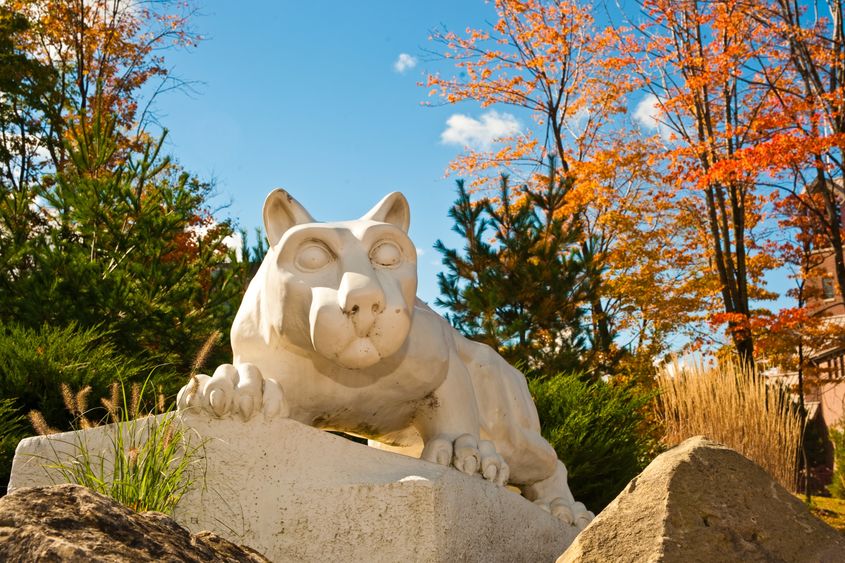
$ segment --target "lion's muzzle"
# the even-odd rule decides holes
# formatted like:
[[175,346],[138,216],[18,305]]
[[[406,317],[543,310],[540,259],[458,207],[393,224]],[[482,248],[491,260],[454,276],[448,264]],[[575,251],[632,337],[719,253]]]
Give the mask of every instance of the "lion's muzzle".
[[385,309],[385,295],[380,285],[370,276],[354,272],[347,272],[343,275],[338,292],[338,301],[341,309],[352,321],[356,335],[361,338],[368,336],[377,318]]
[[[316,352],[337,364],[348,369],[362,369],[371,366],[398,351],[407,337],[411,324],[411,312],[403,300],[392,299],[376,285],[377,291],[368,285],[364,285],[353,277],[347,284],[343,284],[336,290],[328,288],[312,288],[312,300],[309,319],[312,343]],[[344,285],[354,291],[342,294]],[[355,289],[356,281],[360,285]]]

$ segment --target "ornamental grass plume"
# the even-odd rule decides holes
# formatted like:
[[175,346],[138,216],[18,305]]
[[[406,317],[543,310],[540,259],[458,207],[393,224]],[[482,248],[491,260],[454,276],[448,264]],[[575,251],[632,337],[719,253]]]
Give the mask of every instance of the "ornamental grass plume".
[[730,362],[710,368],[698,363],[682,366],[676,361],[658,374],[659,398],[658,415],[665,428],[664,443],[671,448],[691,436],[701,435],[732,448],[765,469],[772,477],[788,490],[796,491],[798,454],[802,432],[800,415],[787,388],[769,381],[755,370],[751,370]]
[[54,428],[49,425],[41,412],[36,410],[31,410],[27,416],[29,421],[35,432],[39,435],[46,435],[59,433],[60,431]]
[[[128,390],[121,382],[111,385],[110,398],[100,399],[108,414],[103,421],[114,423],[102,428],[108,444],[103,452],[89,446],[87,437],[82,433],[75,433],[67,445],[75,452],[72,458],[61,457],[55,450],[53,459],[45,459],[45,467],[57,471],[65,482],[80,484],[114,499],[135,511],[156,511],[171,514],[177,503],[193,484],[192,466],[199,460],[204,441],[197,445],[177,418],[176,413],[164,411],[164,398],[161,392],[156,396],[148,378],[142,386],[134,382]],[[84,416],[89,387],[74,395],[69,386],[62,384],[61,391],[64,402],[76,419],[74,426],[88,428],[94,427]],[[56,432],[46,422],[39,411],[31,411],[30,420],[40,434]],[[154,392],[152,402],[158,409],[161,416],[155,417],[155,411],[143,412],[142,407],[149,392]]]

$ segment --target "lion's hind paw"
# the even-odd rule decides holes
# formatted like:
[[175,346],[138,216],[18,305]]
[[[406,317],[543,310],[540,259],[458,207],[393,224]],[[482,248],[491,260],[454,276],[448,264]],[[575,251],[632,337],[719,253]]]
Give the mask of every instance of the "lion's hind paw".
[[246,421],[258,412],[262,412],[268,418],[288,416],[288,410],[281,387],[273,379],[264,379],[256,366],[247,363],[238,365],[224,364],[216,369],[213,376],[202,374],[195,375],[188,384],[181,389],[177,397],[178,410],[200,410],[219,418],[231,414],[236,414]]
[[498,454],[493,443],[482,439],[479,443],[479,451],[481,455],[481,472],[483,477],[487,480],[494,482],[499,486],[503,486],[507,483],[509,476],[509,467],[502,456]]
[[570,503],[565,499],[560,497],[554,499],[550,502],[542,500],[535,500],[534,503],[565,523],[576,527],[580,530],[584,529],[594,518],[595,516],[592,512],[588,511],[583,503],[579,502]]

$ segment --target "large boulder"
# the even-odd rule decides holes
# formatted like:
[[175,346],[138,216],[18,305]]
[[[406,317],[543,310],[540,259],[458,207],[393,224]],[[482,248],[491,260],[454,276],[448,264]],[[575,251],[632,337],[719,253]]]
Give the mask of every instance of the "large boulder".
[[261,563],[269,561],[253,549],[241,547],[210,532],[201,532],[194,536],[166,515],[155,512],[137,513],[104,496],[78,485],[64,484],[47,487],[22,488],[0,499],[0,560],[21,562],[38,561],[124,561],[143,562],[154,561],[203,562],[208,561]]
[[[288,419],[265,420],[256,416],[248,422],[230,418],[217,419],[183,414],[179,419],[201,451],[190,468],[194,483],[174,510],[173,519],[193,532],[207,529],[237,544],[249,546],[275,562],[369,561],[442,561],[516,562],[554,561],[579,532],[520,495],[475,475],[466,475],[456,469],[369,447]],[[78,454],[76,445],[83,442],[95,460],[102,454],[109,466],[115,427],[105,426],[79,432],[29,438],[18,444],[9,488],[40,486],[62,481],[63,475],[48,464],[57,458],[67,462]],[[156,419],[150,418],[139,421],[139,430]]]
[[764,470],[733,450],[697,436],[659,456],[582,532],[558,560],[564,562],[646,561],[653,562],[766,562],[783,561],[806,562],[845,562],[845,539],[836,531],[811,515],[803,503],[774,481]]

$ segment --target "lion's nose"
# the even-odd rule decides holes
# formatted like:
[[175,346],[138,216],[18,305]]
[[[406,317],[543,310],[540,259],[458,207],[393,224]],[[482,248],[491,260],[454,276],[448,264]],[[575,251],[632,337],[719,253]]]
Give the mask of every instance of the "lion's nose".
[[351,318],[357,335],[361,337],[366,337],[376,318],[384,309],[384,294],[380,285],[371,277],[355,272],[346,272],[343,276],[339,289],[339,300],[342,311]]

